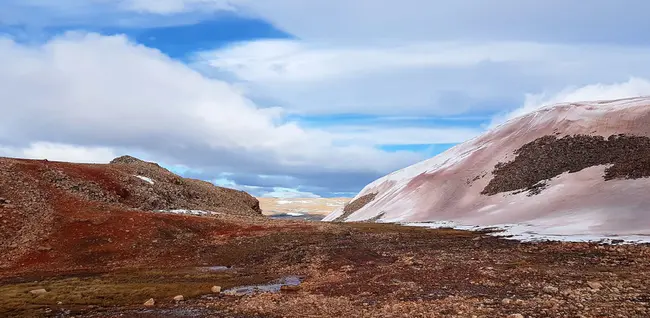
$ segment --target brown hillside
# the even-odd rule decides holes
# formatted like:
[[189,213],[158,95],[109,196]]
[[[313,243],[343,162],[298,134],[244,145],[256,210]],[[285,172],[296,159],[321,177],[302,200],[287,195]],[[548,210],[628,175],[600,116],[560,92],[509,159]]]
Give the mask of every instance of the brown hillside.
[[[182,178],[155,164],[124,156],[116,159],[109,164],[77,164],[46,161],[0,158],[0,255],[4,256],[0,261],[0,269],[46,265],[74,268],[78,264],[93,266],[131,258],[137,255],[143,259],[157,250],[133,248],[145,243],[155,247],[156,238],[162,241],[167,237],[183,237],[190,244],[218,227],[202,219],[159,213],[141,213],[145,211],[184,209],[211,211],[226,215],[253,216],[261,215],[258,200],[244,192],[218,187],[203,181]],[[173,246],[166,246],[167,251],[174,251]],[[152,183],[139,177],[149,178]],[[125,249],[126,244],[132,245],[129,249]]]

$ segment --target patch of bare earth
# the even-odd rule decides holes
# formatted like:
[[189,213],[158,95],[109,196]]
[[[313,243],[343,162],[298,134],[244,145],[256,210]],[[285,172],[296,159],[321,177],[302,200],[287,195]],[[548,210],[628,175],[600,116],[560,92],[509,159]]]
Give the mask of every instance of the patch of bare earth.
[[540,193],[545,187],[545,182],[565,172],[574,173],[589,167],[601,165],[612,165],[606,168],[603,178],[607,180],[618,179],[634,179],[646,177],[650,177],[650,138],[642,136],[612,135],[608,139],[601,136],[577,135],[558,138],[554,136],[544,136],[523,146],[515,151],[516,158],[510,162],[496,164],[492,178],[481,194],[490,195],[512,191],[527,191],[532,195]]

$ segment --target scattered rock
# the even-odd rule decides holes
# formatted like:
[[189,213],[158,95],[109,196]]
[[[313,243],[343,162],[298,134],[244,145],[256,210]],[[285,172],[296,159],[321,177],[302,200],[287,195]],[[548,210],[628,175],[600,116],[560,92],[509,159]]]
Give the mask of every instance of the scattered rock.
[[521,314],[512,314],[507,317],[511,318],[526,318]]
[[279,289],[283,292],[296,292],[301,289],[299,285],[284,285]]
[[597,282],[587,282],[587,284],[591,289],[598,290],[603,288],[603,285],[601,283]]
[[511,303],[512,301],[512,300],[508,298],[504,298],[502,301],[502,304],[507,305]]
[[211,289],[212,293],[221,293],[222,288],[219,286],[213,286]]
[[147,300],[143,305],[147,307],[151,307],[155,305],[155,301],[152,297],[151,299]]
[[178,302],[180,301],[184,301],[184,296],[182,295],[178,295],[174,297],[173,296],[173,300]]
[[46,289],[34,289],[36,290],[31,290],[29,293],[33,295],[40,295],[48,293]]
[[560,290],[556,287],[549,285],[548,285],[543,288],[543,292],[549,294],[557,294],[559,291]]

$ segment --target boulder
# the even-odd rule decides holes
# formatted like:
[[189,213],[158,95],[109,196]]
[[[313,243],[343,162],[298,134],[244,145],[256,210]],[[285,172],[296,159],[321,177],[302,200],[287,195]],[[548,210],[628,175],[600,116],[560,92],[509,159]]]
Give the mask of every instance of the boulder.
[[147,300],[143,305],[146,307],[151,307],[155,305],[155,301],[152,297],[151,299]]
[[48,293],[46,289],[34,289],[36,290],[31,290],[29,293],[33,295],[40,295]]

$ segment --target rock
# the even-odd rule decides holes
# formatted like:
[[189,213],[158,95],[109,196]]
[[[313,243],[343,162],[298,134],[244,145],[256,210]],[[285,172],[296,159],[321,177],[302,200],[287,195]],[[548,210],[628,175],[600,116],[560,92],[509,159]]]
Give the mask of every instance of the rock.
[[40,246],[39,248],[38,246],[38,251],[48,251],[52,250],[52,248],[48,246]]
[[151,299],[147,300],[143,305],[147,307],[151,307],[155,305],[155,301],[152,297]]
[[502,300],[502,304],[507,305],[511,303],[512,302],[511,299],[507,298],[505,298]]
[[173,296],[173,300],[179,302],[177,301],[182,301],[184,300],[184,296],[182,295],[178,295],[174,297]]
[[283,292],[295,292],[301,289],[299,285],[284,285],[279,289]]
[[526,318],[523,315],[519,314],[512,314],[507,317],[511,318]]
[[587,282],[587,284],[591,289],[598,290],[603,288],[603,285],[601,283],[595,282]]
[[221,293],[222,288],[219,286],[213,286],[211,289],[212,293]]
[[560,290],[556,287],[549,285],[548,285],[543,288],[543,292],[547,293],[548,294],[557,294],[559,291]]
[[34,289],[36,290],[31,290],[29,293],[33,295],[40,295],[48,293],[46,289]]

